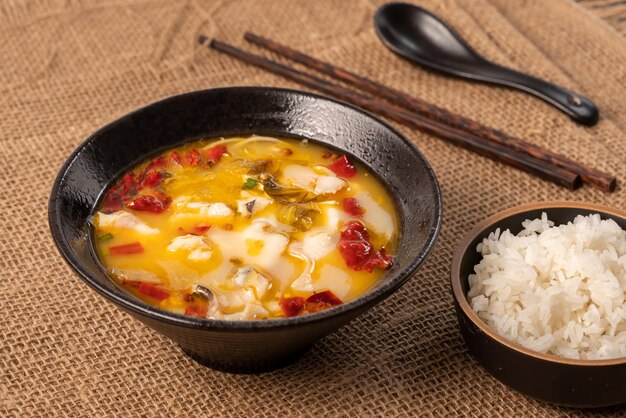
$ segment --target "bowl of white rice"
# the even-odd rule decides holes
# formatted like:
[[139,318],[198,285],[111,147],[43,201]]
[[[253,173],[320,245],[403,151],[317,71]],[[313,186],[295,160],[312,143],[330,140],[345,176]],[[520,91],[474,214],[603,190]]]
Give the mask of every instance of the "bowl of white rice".
[[475,226],[461,242],[454,256],[451,271],[451,284],[461,332],[470,352],[489,373],[510,387],[532,397],[557,404],[579,407],[600,407],[626,403],[626,212],[597,205],[577,202],[541,202],[516,207],[496,214]]

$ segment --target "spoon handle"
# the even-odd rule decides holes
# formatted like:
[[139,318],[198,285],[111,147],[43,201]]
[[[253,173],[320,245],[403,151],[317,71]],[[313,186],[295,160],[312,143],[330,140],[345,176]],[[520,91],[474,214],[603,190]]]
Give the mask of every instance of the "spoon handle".
[[485,65],[481,72],[485,80],[491,82],[519,89],[534,95],[540,98],[559,109],[568,115],[574,120],[584,125],[591,126],[597,123],[599,115],[597,107],[587,98],[562,87],[517,71],[491,63]]

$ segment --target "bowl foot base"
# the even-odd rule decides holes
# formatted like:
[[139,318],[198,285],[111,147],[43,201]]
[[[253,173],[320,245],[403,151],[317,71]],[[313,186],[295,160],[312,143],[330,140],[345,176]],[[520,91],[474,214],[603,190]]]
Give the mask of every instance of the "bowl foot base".
[[188,356],[197,363],[201,365],[218,371],[235,374],[253,374],[264,373],[274,371],[287,366],[293,363],[302,357],[305,353],[309,351],[311,347],[309,346],[304,349],[286,356],[280,359],[269,362],[252,363],[244,362],[239,363],[233,362],[216,361],[198,354],[188,349],[181,347],[181,350]]

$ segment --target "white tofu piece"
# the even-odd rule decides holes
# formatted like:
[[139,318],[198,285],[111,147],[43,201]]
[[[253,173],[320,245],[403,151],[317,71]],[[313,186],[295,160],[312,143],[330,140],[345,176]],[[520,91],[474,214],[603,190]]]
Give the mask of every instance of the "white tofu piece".
[[261,274],[257,274],[252,277],[248,277],[248,285],[253,288],[255,292],[258,299],[262,299],[265,295],[271,286],[271,282]]
[[349,184],[344,180],[336,176],[328,170],[326,170],[327,173],[323,175],[317,173],[312,169],[308,167],[300,165],[289,165],[283,169],[283,177],[285,182],[290,185],[300,187],[309,191],[317,195],[332,194],[336,193],[346,187]]
[[356,194],[355,197],[362,208],[366,210],[362,217],[363,220],[369,228],[386,239],[388,239],[392,236],[394,229],[394,224],[390,213],[389,213],[378,204],[373,198],[370,193],[366,191],[363,191]]
[[187,208],[195,209],[199,209],[200,214],[205,217],[216,218],[225,217],[229,217],[235,214],[230,207],[223,203],[218,202],[218,203],[192,202],[187,204]]
[[309,167],[301,165],[288,165],[283,170],[283,177],[286,183],[286,184],[296,186],[310,191],[314,191],[316,184],[318,174]]
[[234,212],[230,207],[223,203],[195,202],[189,202],[183,198],[176,203],[177,207],[177,211],[170,219],[173,223],[191,221],[201,222],[207,220],[223,221],[233,216]]
[[336,231],[340,228],[343,223],[351,218],[347,213],[342,210],[338,209],[334,207],[328,207],[323,209],[326,216],[326,225],[330,230]]
[[228,217],[234,214],[233,210],[224,203],[216,203],[211,205],[205,210],[201,208],[201,212],[204,216],[211,217]]
[[[270,281],[252,267],[246,266],[238,269],[230,279],[232,282],[232,290],[225,290],[218,288],[214,292],[217,296],[217,302],[210,308],[209,317],[219,319],[246,319],[265,318],[270,316],[269,312],[260,301],[271,285]],[[229,314],[223,312],[236,312]]]
[[156,274],[143,270],[125,269],[111,268],[110,273],[122,280],[126,280],[143,282],[157,284],[161,283],[161,280]]
[[250,267],[241,267],[243,268],[239,268],[233,276],[232,279],[233,282],[236,287],[240,288],[244,287],[246,280],[246,278],[249,273],[253,271],[254,270]]
[[286,233],[294,231],[295,228],[289,225],[283,223],[277,220],[276,216],[273,214],[268,215],[270,216],[265,217],[255,218],[251,223],[261,223],[269,225],[277,232],[286,232]]
[[199,282],[200,278],[196,270],[186,265],[183,261],[163,259],[155,260],[156,264],[164,270],[168,286],[173,289],[183,290],[188,288]]
[[188,259],[194,261],[202,261],[207,260],[211,258],[212,254],[210,250],[205,250],[195,249],[197,250],[193,250],[188,256]]
[[314,290],[312,279],[310,274],[303,274],[291,283],[291,287],[293,290],[305,292],[313,292]]
[[181,251],[189,251],[188,259],[197,261],[210,259],[212,255],[210,244],[206,240],[199,236],[189,234],[182,236],[176,237],[167,248],[167,250],[172,252]]
[[167,248],[167,250],[173,252],[181,250],[185,250],[190,251],[201,248],[208,249],[210,248],[209,244],[199,236],[190,234],[186,234],[188,235],[179,236],[173,239]]
[[250,297],[243,299],[251,300],[262,299],[269,288],[271,283],[266,277],[259,273],[253,267],[246,266],[238,269],[232,277],[233,283],[237,289],[251,289],[255,292],[251,299]]
[[289,242],[289,238],[287,236],[277,233],[270,232],[265,229],[268,224],[258,222],[254,222],[244,230],[242,234],[244,242],[250,239],[263,241],[264,245],[260,253],[257,257],[268,261],[280,257],[285,251]]
[[235,312],[244,310],[247,305],[252,304],[261,304],[256,297],[253,289],[236,288],[235,290],[228,291],[218,290],[213,294],[216,294],[217,300],[216,304],[222,312]]
[[269,311],[272,314],[279,314],[282,310],[282,309],[278,300],[272,300],[268,302],[266,302],[265,306]]
[[171,205],[173,207],[181,208],[182,207],[186,207],[189,202],[192,199],[188,196],[179,196],[175,198],[174,198]]
[[[274,200],[262,197],[254,197],[237,201],[238,212],[244,216],[252,216],[260,211],[261,211],[271,204]],[[248,209],[252,209],[251,211]]]
[[336,176],[331,172],[325,175],[319,175],[312,169],[308,167],[300,165],[289,165],[283,169],[283,177],[285,182],[290,185],[297,186],[312,192],[317,195],[324,194],[334,194],[347,186],[347,182],[344,180]]
[[262,303],[251,303],[247,304],[242,313],[242,319],[247,320],[266,318],[270,316],[269,311],[263,307]]
[[319,271],[319,278],[313,282],[314,291],[319,292],[329,290],[338,297],[344,301],[349,292],[352,284],[352,279],[348,273],[342,269],[329,264],[324,264]]
[[347,182],[333,174],[330,170],[326,170],[328,174],[320,175],[309,167],[300,165],[289,165],[283,169],[283,178],[286,184],[302,188],[312,192],[317,195],[328,194],[334,194],[347,186]]
[[[258,267],[278,282],[274,283],[280,290],[286,285],[289,278],[293,276],[295,268],[284,254],[289,242],[288,236],[273,231],[271,223],[253,221],[250,226],[240,232],[224,230],[220,228],[211,228],[205,235],[219,247],[223,259],[228,260],[233,257],[239,257],[247,265]],[[258,254],[252,255],[247,252],[248,240],[264,242]],[[210,274],[210,280],[222,280],[227,271],[223,271],[221,267]],[[232,265],[224,263],[225,268]]]
[[301,252],[312,260],[318,260],[326,256],[336,248],[339,241],[339,236],[337,233],[329,231],[325,229],[316,228],[309,231],[304,234],[301,243]]
[[180,204],[186,208],[196,209],[207,208],[213,203],[203,202],[187,202],[183,204]]
[[107,230],[114,229],[118,229],[133,230],[139,233],[148,235],[151,234],[157,234],[161,231],[157,229],[149,227],[148,225],[144,223],[136,216],[126,211],[119,211],[109,214],[98,212],[96,218],[97,226],[101,229]]
[[292,255],[301,259],[306,263],[305,267],[301,274],[294,280],[292,282],[290,286],[293,290],[307,292],[313,292],[313,287],[312,282],[311,273],[315,267],[315,261],[308,256],[304,254],[303,247],[301,242],[296,242],[291,244],[289,248],[291,255]]
[[225,314],[220,311],[216,309],[209,309],[207,317],[213,319],[236,320],[249,320],[266,318],[270,317],[269,311],[260,303],[252,303],[245,305],[244,309],[240,312],[233,313],[229,314]]
[[318,195],[325,194],[332,194],[336,193],[342,189],[347,186],[347,182],[344,180],[336,176],[330,176],[324,175],[317,178],[316,184],[314,190],[314,194]]
[[230,311],[242,310],[245,305],[245,301],[242,296],[244,296],[239,292],[229,292],[219,293],[219,290],[216,294],[217,298],[217,304],[220,308],[225,310]]

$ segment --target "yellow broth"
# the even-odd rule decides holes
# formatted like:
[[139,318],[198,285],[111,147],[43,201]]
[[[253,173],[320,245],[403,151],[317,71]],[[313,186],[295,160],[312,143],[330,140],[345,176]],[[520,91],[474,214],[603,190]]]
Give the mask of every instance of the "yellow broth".
[[392,199],[377,179],[348,157],[308,141],[254,136],[216,140],[203,140],[168,151],[134,168],[110,187],[93,221],[97,251],[110,276],[131,293],[147,303],[175,313],[219,319],[245,320],[300,315],[325,309],[355,299],[373,285],[390,265],[398,241],[398,220]]

